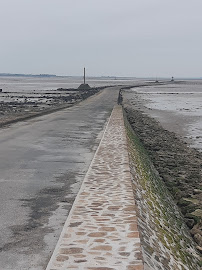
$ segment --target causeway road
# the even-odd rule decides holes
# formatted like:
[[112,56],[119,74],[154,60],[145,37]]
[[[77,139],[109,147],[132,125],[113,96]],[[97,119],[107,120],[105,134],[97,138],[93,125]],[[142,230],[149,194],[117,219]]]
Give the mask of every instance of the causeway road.
[[120,87],[113,87],[102,90],[101,92],[74,106],[51,114],[38,117],[14,124],[0,129],[0,233],[0,270],[44,270],[51,256],[69,212],[100,141],[105,126],[113,108],[117,102],[118,94]]

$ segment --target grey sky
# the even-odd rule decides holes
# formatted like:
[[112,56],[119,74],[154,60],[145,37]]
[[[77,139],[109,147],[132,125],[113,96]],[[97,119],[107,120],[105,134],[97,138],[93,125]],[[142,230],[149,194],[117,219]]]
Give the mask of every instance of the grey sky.
[[202,0],[196,0],[94,0],[0,0],[0,72],[21,73],[51,73],[61,75],[78,75],[82,73],[83,65],[87,67],[88,75],[142,76],[189,76],[202,77]]

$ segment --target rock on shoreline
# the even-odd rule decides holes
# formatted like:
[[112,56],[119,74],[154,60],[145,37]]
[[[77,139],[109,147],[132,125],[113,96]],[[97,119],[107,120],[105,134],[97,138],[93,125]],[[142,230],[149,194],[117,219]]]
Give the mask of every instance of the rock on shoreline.
[[147,151],[154,165],[180,209],[183,215],[192,235],[198,246],[198,250],[201,251],[202,245],[202,171],[202,154],[196,150],[188,147],[186,143],[182,141],[172,132],[170,132],[162,128],[160,124],[155,120],[146,115],[142,112],[125,105],[125,109],[128,120],[137,135]]
[[84,91],[84,90],[80,91],[76,89],[58,89],[57,92],[52,91],[41,93],[39,89],[37,92],[29,93],[24,92],[22,96],[18,93],[6,92],[2,93],[0,103],[0,127],[9,124],[24,120],[38,116],[54,112],[61,109],[71,106],[76,103],[85,99],[97,93],[105,87],[98,87],[92,88]]
[[136,208],[138,219],[138,226],[140,234],[143,256],[145,265],[145,269],[165,269],[169,270],[178,269],[191,270],[189,269],[199,270],[202,262],[200,255],[196,250],[196,246],[190,235],[183,218],[169,191],[159,175],[152,162],[150,157],[137,136],[132,129],[125,117],[126,134],[127,132],[130,165],[130,169],[132,177],[132,183],[134,195],[136,203]]

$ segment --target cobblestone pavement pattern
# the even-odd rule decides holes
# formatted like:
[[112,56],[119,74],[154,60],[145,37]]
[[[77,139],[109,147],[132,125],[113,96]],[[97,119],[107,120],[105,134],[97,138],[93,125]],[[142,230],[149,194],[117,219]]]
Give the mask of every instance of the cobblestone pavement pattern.
[[122,270],[126,269],[131,270],[143,270],[143,265],[139,234],[137,226],[137,221],[135,205],[131,183],[131,176],[129,166],[126,137],[122,110],[121,106],[115,106],[100,144],[86,176],[67,220],[60,238],[46,270],[82,269],[97,270]]

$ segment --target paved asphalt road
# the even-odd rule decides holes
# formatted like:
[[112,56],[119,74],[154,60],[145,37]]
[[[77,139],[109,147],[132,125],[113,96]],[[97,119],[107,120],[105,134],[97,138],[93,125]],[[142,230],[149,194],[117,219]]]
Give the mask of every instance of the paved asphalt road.
[[103,129],[114,105],[117,100],[119,87],[105,89],[100,93],[70,108],[47,115],[22,122],[19,122],[8,127],[0,129],[0,270],[41,270],[45,268],[59,237],[63,225],[86,172],[92,159],[101,137]]

